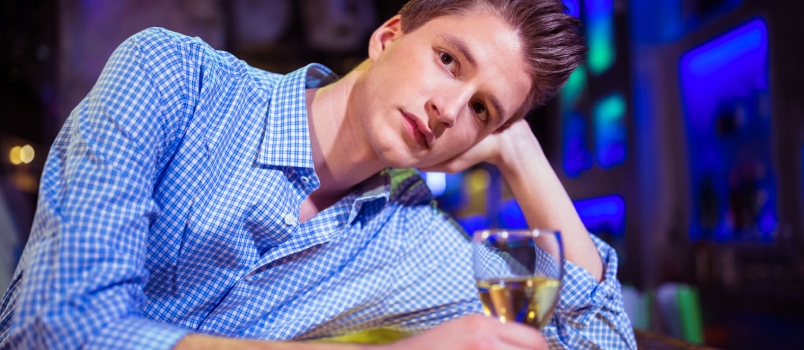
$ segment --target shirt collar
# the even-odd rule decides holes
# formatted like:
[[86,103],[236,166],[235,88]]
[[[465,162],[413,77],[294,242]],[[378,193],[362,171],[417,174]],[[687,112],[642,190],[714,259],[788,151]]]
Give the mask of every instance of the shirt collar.
[[[352,193],[356,198],[352,204],[352,211],[348,219],[350,224],[359,217],[367,218],[377,214],[389,201],[391,189],[391,180],[390,169],[387,168],[363,181]],[[376,203],[372,207],[375,209],[371,212],[363,211],[361,217],[361,209],[368,203]]]
[[318,88],[334,82],[338,77],[328,68],[319,64],[311,64],[300,69],[283,76],[271,91],[271,96],[266,119],[266,126],[260,149],[257,156],[257,163],[266,165],[313,168],[313,162],[308,125],[305,90],[309,88]]
[[359,194],[358,201],[362,201],[381,198],[385,198],[387,202],[390,195],[391,189],[391,184],[390,169],[387,168],[363,181],[356,192]]
[[[376,205],[372,206],[375,210],[371,213],[366,212],[364,215],[373,215],[377,213],[388,204],[393,193],[398,193],[407,189],[410,185],[410,179],[414,176],[418,178],[418,171],[415,169],[399,169],[385,168],[385,169],[363,181],[352,193],[356,198],[353,204],[354,209],[349,219],[350,224],[355,218],[365,204],[370,203],[375,203]],[[430,190],[427,190],[428,195]]]

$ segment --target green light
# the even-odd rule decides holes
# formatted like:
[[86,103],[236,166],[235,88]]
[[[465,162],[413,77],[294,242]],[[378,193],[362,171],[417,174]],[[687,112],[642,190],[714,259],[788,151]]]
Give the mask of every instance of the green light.
[[581,93],[586,85],[586,69],[582,64],[571,74],[567,82],[561,92],[561,109],[566,112],[572,109],[576,106]]
[[613,4],[611,0],[586,0],[587,12],[587,33],[589,52],[588,50],[589,69],[592,74],[598,75],[609,69],[613,64],[615,60],[615,48],[613,13]]
[[601,30],[593,32],[589,37],[589,52],[588,50],[590,71],[595,75],[599,75],[611,67],[615,60],[615,54],[613,40],[606,30],[601,29]]
[[626,103],[624,98],[620,93],[615,93],[599,101],[593,108],[593,113],[595,129],[595,150],[598,162],[602,168],[606,169],[624,163],[626,155],[627,131],[625,123]]
[[621,94],[615,94],[609,96],[601,101],[595,108],[595,114],[600,122],[605,124],[617,121],[622,118],[625,112],[625,101]]

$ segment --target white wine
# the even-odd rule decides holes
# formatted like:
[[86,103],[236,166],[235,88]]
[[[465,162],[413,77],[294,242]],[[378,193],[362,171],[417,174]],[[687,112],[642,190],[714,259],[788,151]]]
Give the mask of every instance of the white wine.
[[516,277],[481,279],[477,281],[477,285],[485,315],[497,318],[502,322],[516,322],[530,325],[542,329],[550,320],[560,292],[561,280],[540,276],[525,276],[523,277]]

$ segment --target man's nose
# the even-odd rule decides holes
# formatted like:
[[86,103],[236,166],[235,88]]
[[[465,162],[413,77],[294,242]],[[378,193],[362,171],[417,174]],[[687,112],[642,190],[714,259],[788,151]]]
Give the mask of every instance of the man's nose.
[[449,128],[454,125],[461,105],[457,99],[452,99],[452,101],[439,96],[440,97],[434,97],[427,102],[427,112],[431,120],[435,119],[435,120]]

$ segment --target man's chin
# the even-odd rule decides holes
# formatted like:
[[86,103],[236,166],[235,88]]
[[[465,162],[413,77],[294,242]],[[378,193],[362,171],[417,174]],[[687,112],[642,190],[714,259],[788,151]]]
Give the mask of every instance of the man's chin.
[[413,160],[410,154],[406,151],[408,146],[403,143],[401,144],[393,144],[387,141],[389,139],[377,138],[369,138],[369,143],[378,159],[387,167],[396,168],[409,168],[412,160]]
[[411,168],[415,167],[415,162],[410,159],[406,159],[406,157],[402,157],[398,155],[380,155],[379,157],[382,162],[388,167],[395,168]]
[[389,143],[381,142],[374,143],[370,141],[376,155],[387,167],[396,168],[424,168],[433,166],[445,160],[427,159],[432,158],[432,154],[423,150],[416,151],[412,150],[410,146],[404,143],[393,145]]
[[386,157],[380,156],[380,159],[387,167],[403,169],[408,168],[415,168],[419,169],[424,168],[428,168],[432,167],[441,163],[442,162],[423,160],[409,157],[402,157],[398,156],[388,156]]
[[410,154],[403,152],[399,152],[399,148],[395,147],[394,148],[390,148],[383,151],[375,151],[378,157],[387,167],[396,168],[414,168],[419,166],[421,162]]

